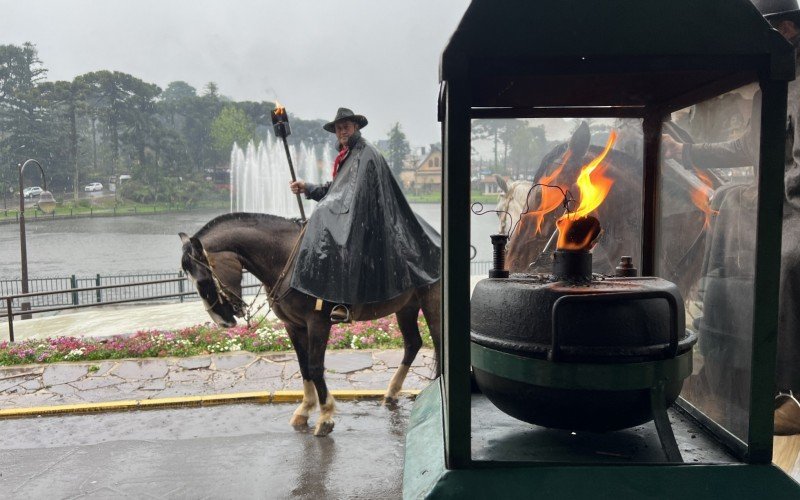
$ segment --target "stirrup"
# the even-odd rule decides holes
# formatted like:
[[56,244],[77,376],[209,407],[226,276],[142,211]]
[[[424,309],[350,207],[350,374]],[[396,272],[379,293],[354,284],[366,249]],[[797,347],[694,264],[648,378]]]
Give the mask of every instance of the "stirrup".
[[352,321],[351,317],[350,310],[346,305],[342,304],[336,304],[332,309],[330,315],[330,319],[331,323],[348,323]]

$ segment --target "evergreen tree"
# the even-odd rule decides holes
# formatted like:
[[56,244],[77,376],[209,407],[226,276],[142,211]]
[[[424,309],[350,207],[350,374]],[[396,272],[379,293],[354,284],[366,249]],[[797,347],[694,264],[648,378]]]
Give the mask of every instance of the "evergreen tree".
[[388,132],[388,143],[387,160],[394,175],[399,181],[403,165],[403,161],[410,152],[410,147],[405,135],[401,130],[401,126],[398,121]]

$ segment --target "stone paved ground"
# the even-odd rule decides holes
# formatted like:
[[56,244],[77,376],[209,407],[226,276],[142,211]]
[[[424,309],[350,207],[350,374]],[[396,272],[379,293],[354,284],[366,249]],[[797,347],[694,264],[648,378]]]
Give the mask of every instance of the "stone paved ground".
[[[257,353],[238,352],[183,358],[154,358],[0,367],[0,409],[23,408],[69,404],[104,402],[261,391],[302,390],[302,384],[295,353]],[[326,380],[330,389],[385,389],[402,357],[402,350],[337,351],[326,353]],[[426,386],[434,376],[432,350],[423,348],[418,355],[404,385],[404,389],[420,389]]]

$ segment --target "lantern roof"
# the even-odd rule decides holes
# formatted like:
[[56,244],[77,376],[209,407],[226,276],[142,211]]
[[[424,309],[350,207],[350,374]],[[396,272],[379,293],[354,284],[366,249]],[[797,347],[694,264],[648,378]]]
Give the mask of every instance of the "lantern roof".
[[473,0],[442,54],[440,80],[469,80],[472,106],[650,106],[681,99],[688,101],[705,92],[719,93],[759,79],[790,80],[794,78],[794,50],[748,0],[549,0],[507,0],[503,1]]

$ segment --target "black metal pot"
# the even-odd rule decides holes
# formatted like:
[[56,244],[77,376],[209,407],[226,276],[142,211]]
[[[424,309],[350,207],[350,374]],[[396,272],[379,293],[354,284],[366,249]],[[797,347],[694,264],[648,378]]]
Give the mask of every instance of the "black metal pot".
[[[635,426],[653,419],[653,390],[658,389],[660,404],[670,405],[680,392],[684,378],[690,373],[691,355],[684,356],[696,341],[696,336],[685,329],[683,302],[675,285],[659,278],[610,278],[585,282],[565,281],[550,282],[551,277],[539,275],[513,275],[508,279],[487,279],[478,283],[473,293],[471,305],[471,340],[485,352],[497,352],[505,356],[486,357],[484,362],[472,364],[479,389],[499,408],[518,419],[543,426],[574,430],[608,431]],[[672,360],[680,356],[683,364],[668,375],[637,386],[628,385],[624,378],[652,364],[655,371],[673,365]],[[520,369],[508,370],[509,360],[518,364],[526,359],[536,366],[529,372],[531,381],[519,375]],[[592,370],[605,372],[610,384],[592,386]],[[621,376],[619,387],[614,386],[614,376]]]

